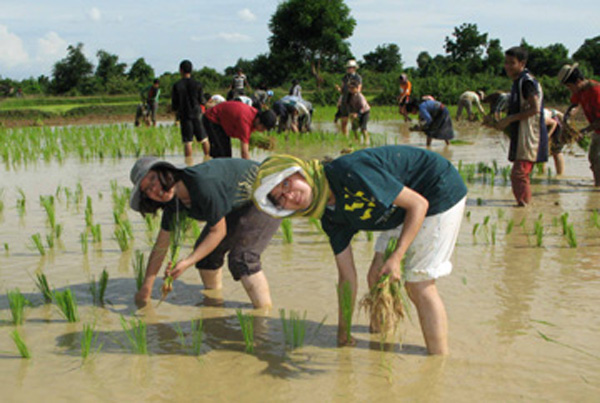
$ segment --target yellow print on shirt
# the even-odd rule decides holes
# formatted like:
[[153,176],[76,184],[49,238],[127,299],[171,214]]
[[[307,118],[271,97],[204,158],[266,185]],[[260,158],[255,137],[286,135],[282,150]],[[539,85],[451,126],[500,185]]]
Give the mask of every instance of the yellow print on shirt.
[[358,191],[353,193],[348,189],[344,187],[344,210],[347,211],[364,210],[362,216],[359,217],[360,220],[368,220],[372,217],[371,214],[372,211],[375,206],[374,202],[366,197],[364,191]]

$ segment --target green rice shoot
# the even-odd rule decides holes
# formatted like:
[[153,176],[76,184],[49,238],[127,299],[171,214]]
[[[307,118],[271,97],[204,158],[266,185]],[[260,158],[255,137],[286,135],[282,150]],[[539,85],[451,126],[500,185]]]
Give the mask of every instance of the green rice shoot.
[[250,314],[243,314],[242,309],[237,309],[236,313],[240,326],[245,346],[245,352],[249,354],[254,354],[254,334],[253,323],[254,317]]
[[302,316],[298,312],[290,310],[289,314],[289,318],[286,319],[286,313],[284,309],[279,309],[282,324],[284,339],[284,346],[286,346],[292,350],[303,346],[306,333],[306,310]]
[[354,306],[352,287],[350,281],[345,281],[338,285],[337,289],[338,293],[339,304],[342,316],[343,323],[345,327],[346,337],[346,341],[350,343],[351,337],[352,318],[353,312],[353,304]]
[[193,353],[197,356],[200,355],[203,339],[203,322],[201,318],[191,321],[191,326],[192,348]]
[[36,285],[39,290],[42,294],[45,303],[51,303],[53,298],[53,294],[48,283],[46,276],[44,273],[40,272],[36,273]]
[[93,303],[97,305],[104,305],[104,298],[108,282],[109,276],[108,272],[104,269],[101,274],[97,284],[94,277],[91,279],[89,288],[92,295]]
[[65,291],[55,291],[53,299],[62,314],[68,322],[78,322],[79,320],[76,297],[68,287]]
[[290,218],[283,218],[281,222],[281,227],[283,238],[284,243],[288,244],[293,243],[293,235],[292,222]]
[[134,354],[148,355],[147,340],[147,324],[141,319],[131,318],[128,323],[122,315],[120,317],[120,321],[131,350]]
[[31,358],[31,354],[25,342],[17,329],[15,329],[11,334],[11,338],[12,338],[18,350],[21,357],[26,359],[30,359]]
[[46,252],[42,241],[41,235],[38,233],[31,235],[31,239],[32,241],[34,246],[37,250],[41,256],[45,256]]
[[144,253],[139,250],[135,250],[135,256],[132,262],[136,283],[136,290],[139,291],[142,287],[146,272],[145,257]]
[[92,354],[98,353],[101,349],[103,345],[98,345],[98,333],[95,329],[95,323],[90,324],[83,324],[83,330],[81,336],[81,356],[84,361]]
[[15,325],[22,325],[24,321],[24,310],[25,306],[30,306],[31,304],[23,295],[17,287],[15,290],[11,291],[12,290],[7,291],[7,297],[11,313],[12,323]]

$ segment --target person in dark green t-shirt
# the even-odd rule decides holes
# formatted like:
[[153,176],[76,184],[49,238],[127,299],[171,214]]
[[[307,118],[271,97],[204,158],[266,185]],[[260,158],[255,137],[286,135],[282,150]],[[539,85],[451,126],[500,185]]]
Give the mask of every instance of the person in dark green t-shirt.
[[[253,197],[257,206],[274,217],[301,216],[320,218],[323,229],[329,237],[338,269],[340,286],[349,281],[355,301],[357,286],[357,278],[350,241],[359,230],[382,231],[375,247],[376,252],[367,277],[369,288],[375,286],[382,275],[389,274],[393,282],[401,280],[400,263],[405,257],[405,277],[408,294],[416,306],[428,351],[432,354],[447,354],[447,320],[444,305],[437,291],[435,280],[451,272],[452,266],[450,260],[458,234],[466,200],[467,189],[457,171],[448,160],[430,151],[406,146],[387,146],[362,150],[338,158],[325,165],[316,160],[304,161],[291,156],[271,156],[261,164],[254,186]],[[340,306],[338,333],[338,343],[342,345],[355,343],[352,339],[348,340]],[[382,261],[388,240],[393,237],[398,239],[397,247],[386,262]]]
[[152,157],[143,157],[138,160],[132,168],[130,176],[134,186],[130,201],[131,208],[143,215],[156,213],[159,209],[163,210],[161,228],[150,256],[144,281],[135,298],[138,305],[144,305],[149,301],[153,285],[169,247],[170,233],[179,222],[187,217],[207,222],[191,253],[172,267],[167,267],[165,274],[177,279],[186,269],[195,264],[206,289],[220,289],[222,284],[221,268],[225,254],[229,252],[228,260],[229,268],[235,280],[240,279],[255,308],[272,306],[267,279],[261,269],[260,256],[279,226],[279,221],[258,210],[251,202],[251,189],[258,165],[253,161],[241,159],[217,159],[186,168],[179,168],[168,162]]

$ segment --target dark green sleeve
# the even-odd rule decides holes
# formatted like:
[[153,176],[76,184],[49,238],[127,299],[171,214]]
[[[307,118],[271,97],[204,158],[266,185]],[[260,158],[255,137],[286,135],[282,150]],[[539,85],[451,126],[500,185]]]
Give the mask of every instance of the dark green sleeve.
[[358,231],[346,225],[342,225],[334,223],[325,216],[321,220],[322,227],[326,234],[328,235],[331,247],[332,247],[334,255],[337,255],[342,252],[347,248],[351,241],[353,237]]

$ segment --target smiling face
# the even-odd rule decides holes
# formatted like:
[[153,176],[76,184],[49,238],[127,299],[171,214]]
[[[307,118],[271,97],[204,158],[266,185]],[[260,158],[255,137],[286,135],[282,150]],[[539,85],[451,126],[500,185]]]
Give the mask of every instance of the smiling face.
[[143,178],[140,183],[140,191],[153,201],[164,203],[169,202],[175,195],[175,186],[171,187],[168,191],[165,191],[159,177],[159,175],[155,170],[150,170]]
[[510,78],[514,80],[518,78],[521,72],[525,69],[526,61],[519,61],[515,56],[506,55],[505,57],[504,68],[507,74]]
[[300,173],[295,173],[284,180],[276,186],[273,189],[269,194],[269,198],[277,208],[297,211],[306,210],[310,205],[313,199],[312,189],[304,178]]

